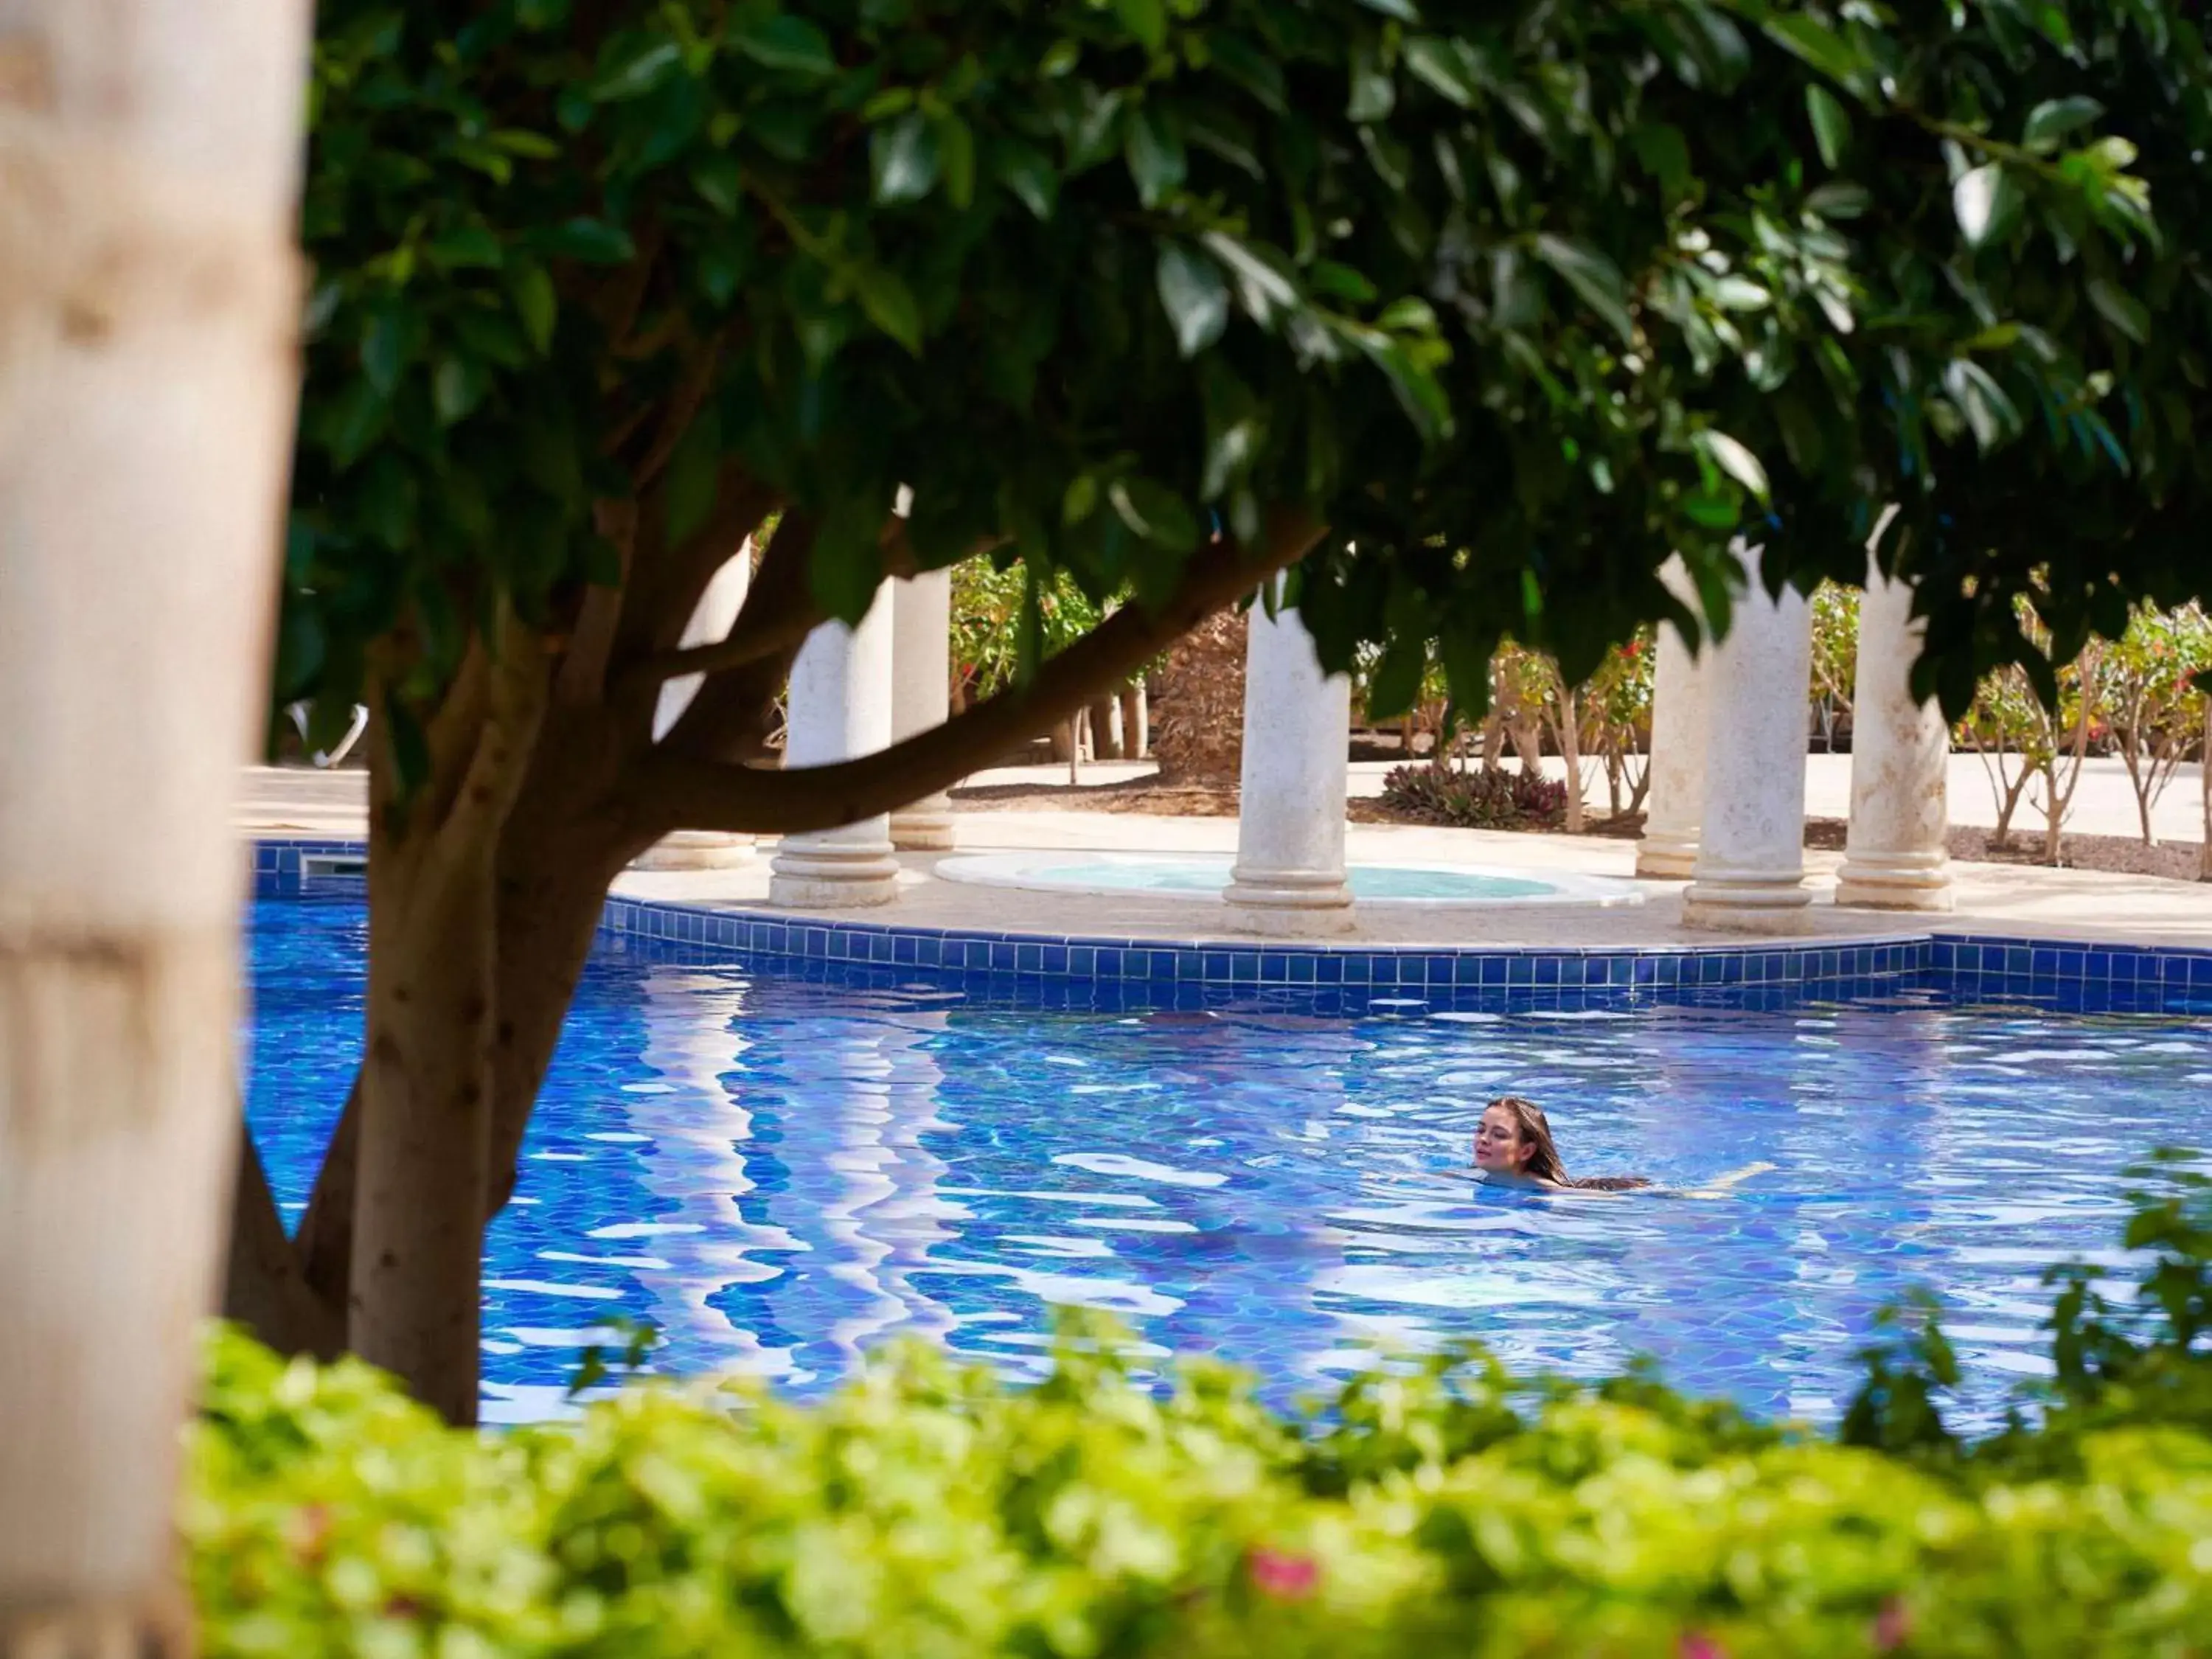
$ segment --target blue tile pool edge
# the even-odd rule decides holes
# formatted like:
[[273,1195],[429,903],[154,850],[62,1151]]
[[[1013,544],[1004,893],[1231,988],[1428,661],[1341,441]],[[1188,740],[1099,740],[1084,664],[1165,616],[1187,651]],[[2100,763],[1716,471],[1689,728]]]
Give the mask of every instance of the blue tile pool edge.
[[[1664,1001],[1711,988],[1868,995],[1909,986],[1974,1000],[2061,999],[2086,1011],[2212,1013],[2212,949],[2045,939],[1936,929],[1828,942],[1802,939],[1692,945],[1553,947],[1356,946],[1244,939],[1173,940],[939,928],[609,896],[602,915],[601,932],[738,955],[1036,981],[1103,981],[1237,992],[1315,988],[1376,997],[1397,990],[1578,994]],[[315,867],[362,860],[363,843],[335,839],[263,839],[253,842],[256,896],[295,897],[311,892],[360,893],[359,874]]]

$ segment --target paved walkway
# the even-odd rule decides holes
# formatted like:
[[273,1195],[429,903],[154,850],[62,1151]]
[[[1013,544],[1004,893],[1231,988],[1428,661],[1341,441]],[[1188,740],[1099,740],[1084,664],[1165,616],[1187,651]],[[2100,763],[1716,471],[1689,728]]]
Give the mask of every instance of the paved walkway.
[[[1956,865],[1958,911],[1945,925],[1959,930],[2212,947],[2212,884],[2008,865]],[[869,913],[869,919],[924,926],[1185,940],[1224,934],[1221,910],[1211,901],[1018,891],[934,880],[935,854],[906,856],[908,883],[896,907]],[[1370,907],[1361,912],[1358,940],[1376,945],[1547,945],[1574,946],[1713,943],[1723,936],[1681,927],[1679,884],[1644,883],[1645,903],[1619,908],[1544,905],[1476,910]],[[1351,825],[1348,851],[1352,863],[1410,864],[1444,860],[1519,870],[1626,878],[1632,875],[1633,843],[1589,838],[1384,825]],[[1234,820],[1061,811],[994,811],[958,817],[962,850],[1233,851]],[[239,823],[246,834],[356,839],[365,834],[362,774],[256,768],[243,781]],[[760,907],[767,899],[769,848],[750,863],[730,871],[629,872],[616,890],[631,896],[725,906]],[[1821,935],[1881,937],[1925,931],[1928,919],[1835,908],[1831,901],[1838,854],[1807,854],[1815,901],[1804,915],[1805,932]],[[975,781],[1043,781],[1065,768],[991,773]],[[1086,781],[1103,781],[1109,766],[1085,768]]]

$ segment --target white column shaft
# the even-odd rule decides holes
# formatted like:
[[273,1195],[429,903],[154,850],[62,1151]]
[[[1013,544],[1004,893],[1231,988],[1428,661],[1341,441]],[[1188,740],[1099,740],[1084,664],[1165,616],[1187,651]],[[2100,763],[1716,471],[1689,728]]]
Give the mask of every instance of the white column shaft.
[[[1656,631],[1653,702],[1645,828],[1638,849],[1636,872],[1639,877],[1680,880],[1691,877],[1698,854],[1706,762],[1708,685],[1711,647],[1706,641],[1700,653],[1693,654],[1674,627],[1662,623]],[[1694,586],[1678,556],[1663,567],[1661,579],[1692,609],[1702,614]]]
[[[816,629],[799,649],[790,678],[784,765],[793,769],[855,759],[889,746],[892,726],[891,602],[881,588],[858,629],[831,622]],[[798,908],[844,908],[885,903],[895,897],[899,867],[890,840],[887,815],[879,814],[840,828],[784,837],[772,861],[770,902]]]
[[1811,614],[1804,596],[1786,586],[1778,602],[1768,598],[1759,577],[1757,549],[1743,554],[1751,586],[1735,608],[1731,627],[1713,652],[1709,671],[1705,782],[1699,848],[1692,885],[1685,895],[1685,921],[1692,926],[1781,932],[1795,930],[1810,896],[1803,883],[1803,840]]
[[[929,571],[892,584],[893,675],[891,741],[899,742],[943,725],[949,713],[951,571]],[[895,847],[914,850],[949,850],[955,843],[952,807],[948,796],[939,790],[890,814],[890,835]]]
[[1232,927],[1269,934],[1313,934],[1347,931],[1352,926],[1352,899],[1346,878],[1346,800],[1351,684],[1345,675],[1324,675],[1316,658],[1312,640],[1293,611],[1285,610],[1271,619],[1259,603],[1249,615],[1237,859],[1225,895]]
[[1954,903],[1947,850],[1949,732],[1938,706],[1913,698],[1909,678],[1925,629],[1911,615],[1913,592],[1911,584],[1885,579],[1872,561],[1860,613],[1852,716],[1852,796],[1844,863],[1839,873],[1837,902],[1850,906],[1948,912]]
[[[743,608],[749,589],[754,550],[750,537],[708,583],[678,641],[682,649],[719,642],[727,637]],[[633,860],[632,867],[645,870],[723,868],[748,863],[754,858],[754,836],[719,831],[678,830]],[[678,676],[662,685],[655,708],[653,738],[657,744],[673,728],[704,681],[703,674]]]

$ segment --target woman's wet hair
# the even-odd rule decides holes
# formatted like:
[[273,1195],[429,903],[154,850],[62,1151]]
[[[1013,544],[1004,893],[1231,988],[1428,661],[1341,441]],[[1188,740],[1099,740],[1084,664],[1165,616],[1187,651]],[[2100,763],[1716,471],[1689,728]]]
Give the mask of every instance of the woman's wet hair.
[[1521,1167],[1521,1173],[1531,1178],[1569,1188],[1618,1191],[1649,1188],[1653,1182],[1642,1176],[1613,1176],[1571,1177],[1566,1173],[1545,1113],[1535,1103],[1520,1096],[1506,1095],[1490,1101],[1484,1109],[1503,1108],[1514,1117],[1519,1139],[1534,1146],[1534,1153]]

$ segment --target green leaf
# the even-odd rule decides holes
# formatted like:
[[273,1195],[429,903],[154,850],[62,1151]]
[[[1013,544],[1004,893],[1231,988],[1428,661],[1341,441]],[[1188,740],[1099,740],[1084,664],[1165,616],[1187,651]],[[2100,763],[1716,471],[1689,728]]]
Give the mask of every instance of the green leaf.
[[671,454],[665,487],[667,539],[672,543],[683,541],[706,521],[714,502],[722,447],[720,422],[710,407],[695,419]]
[[550,350],[557,314],[557,300],[551,279],[543,267],[532,262],[509,268],[508,289],[528,341],[541,356]]
[[599,102],[613,102],[640,96],[653,89],[666,75],[681,65],[683,55],[680,45],[672,40],[650,40],[629,57],[616,63],[591,83],[587,94]]
[[1866,67],[1859,54],[1818,18],[1801,10],[1770,18],[1763,26],[1764,33],[1820,72],[1847,86],[1853,84]]
[[1229,316],[1230,297],[1228,284],[1218,264],[1178,241],[1163,242],[1158,253],[1157,279],[1160,299],[1174,326],[1181,355],[1188,359],[1217,342],[1224,334]]
[[466,416],[480,403],[489,386],[489,378],[481,364],[470,357],[447,357],[440,362],[433,375],[433,407],[441,425],[451,426]]
[[2107,278],[2095,277],[2087,283],[2087,295],[2096,309],[2112,326],[2136,343],[2148,343],[2151,330],[2151,318],[2145,305]]
[[1114,0],[1114,9],[1131,34],[1149,51],[1158,52],[1165,45],[1167,21],[1164,0]]
[[1390,641],[1369,679],[1364,700],[1370,720],[1380,722],[1399,718],[1410,711],[1419,698],[1428,661],[1427,641],[1401,634]]
[[1766,472],[1756,456],[1741,442],[1725,433],[1709,428],[1695,433],[1692,441],[1698,450],[1763,503],[1770,498],[1770,485]]
[[1633,343],[1634,325],[1627,308],[1627,286],[1619,269],[1601,252],[1585,243],[1547,234],[1535,238],[1534,251],[1538,258],[1570,284],[1582,299],[1627,343]]
[[690,170],[690,180],[701,197],[719,212],[726,216],[734,215],[743,200],[744,178],[742,167],[734,156],[720,152],[709,152],[695,162]]
[[386,742],[390,745],[398,792],[404,797],[428,781],[431,769],[430,751],[423,729],[410,710],[396,695],[386,693],[383,724]]
[[1133,533],[1178,554],[1189,554],[1200,543],[1199,523],[1180,495],[1159,483],[1142,477],[1116,480],[1108,486],[1107,495],[1117,515]]
[[1419,12],[1410,0],[1358,0],[1367,9],[1406,23],[1418,25],[1422,21]]
[[1687,198],[1694,187],[1695,177],[1687,142],[1679,127],[1662,123],[1641,124],[1629,134],[1630,145],[1640,163],[1661,186],[1662,191],[1670,204]]
[[896,273],[881,266],[868,266],[858,272],[855,285],[863,310],[876,327],[918,356],[922,344],[922,325],[919,306],[910,289]]
[[388,398],[397,386],[410,354],[410,320],[397,308],[386,307],[371,319],[362,343],[360,359],[364,376],[380,396]]
[[780,12],[758,28],[743,30],[733,37],[732,44],[741,52],[766,68],[817,76],[835,76],[840,69],[826,34],[812,22],[792,13]]
[[2056,149],[2059,139],[2099,119],[2105,112],[2105,106],[2091,97],[2078,95],[2041,102],[2031,111],[2023,126],[2022,146],[2035,152]]
[[1471,108],[1477,103],[1484,83],[1478,58],[1464,41],[1422,35],[1406,42],[1403,58],[1408,71],[1458,107]]
[[429,240],[423,251],[432,264],[444,269],[477,268],[497,268],[503,259],[503,249],[496,235],[482,225],[463,225],[445,231]]
[[1870,191],[1861,185],[1836,179],[1820,185],[1808,195],[1804,205],[1807,210],[1827,220],[1849,220],[1863,215],[1872,204]]
[[585,264],[611,264],[626,263],[635,257],[635,244],[626,230],[601,220],[579,216],[539,232],[532,240],[540,251],[552,257],[570,258]]
[[1188,155],[1178,128],[1170,114],[1148,104],[1138,106],[1128,124],[1124,147],[1125,158],[1142,204],[1148,208],[1157,207],[1166,196],[1182,185],[1187,174]]
[[1970,170],[1960,177],[1952,189],[1954,216],[1969,245],[1977,248],[2002,237],[2018,220],[2023,200],[2020,191],[2002,163],[1992,161]]
[[1207,231],[1200,240],[1226,267],[1237,283],[1239,301],[1250,317],[1265,326],[1271,325],[1278,312],[1294,308],[1299,301],[1297,289],[1285,276],[1249,247],[1223,231]]
[[939,178],[941,163],[939,140],[933,125],[917,109],[874,131],[870,140],[874,197],[878,203],[890,204],[918,200],[927,196]]
[[973,204],[975,173],[975,142],[972,129],[962,118],[949,114],[940,118],[937,125],[942,173],[949,202],[957,209],[966,209]]
[[1021,141],[1001,141],[994,149],[994,169],[998,180],[1040,222],[1050,221],[1056,204],[1060,177],[1045,153]]
[[1844,105],[1826,87],[1814,83],[1808,86],[1805,96],[1806,106],[1819,153],[1825,166],[1832,170],[1840,167],[1850,138],[1851,123]]

